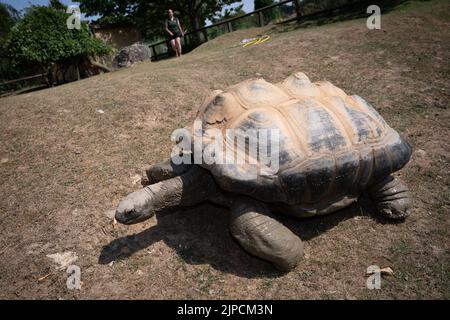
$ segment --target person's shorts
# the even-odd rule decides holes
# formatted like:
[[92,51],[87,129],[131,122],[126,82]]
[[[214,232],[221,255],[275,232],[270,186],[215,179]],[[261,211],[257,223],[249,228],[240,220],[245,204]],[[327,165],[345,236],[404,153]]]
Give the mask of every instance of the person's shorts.
[[168,40],[170,41],[177,38],[181,37],[181,34],[179,33],[175,33],[172,35],[169,34],[168,36]]

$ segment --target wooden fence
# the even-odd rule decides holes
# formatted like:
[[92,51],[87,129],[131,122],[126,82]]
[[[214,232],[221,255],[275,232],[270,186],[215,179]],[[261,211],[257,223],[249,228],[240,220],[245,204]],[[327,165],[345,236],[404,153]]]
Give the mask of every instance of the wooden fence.
[[[194,39],[202,38],[199,44],[203,43],[209,40],[208,37],[208,30],[214,28],[219,28],[223,26],[225,27],[226,32],[231,32],[235,31],[233,27],[233,22],[254,16],[257,16],[258,26],[260,27],[264,26],[266,22],[264,19],[264,12],[285,5],[291,5],[294,7],[295,15],[294,19],[301,17],[301,5],[300,7],[301,0],[284,0],[256,10],[252,12],[215,23],[190,32],[185,33],[183,40],[183,47],[186,47],[187,51],[193,47]],[[149,45],[152,53],[152,59],[157,60],[161,58],[170,56],[169,42],[166,40],[165,40]],[[158,50],[158,47],[162,47],[162,50]],[[164,51],[161,53],[158,51]]]
[[[28,90],[34,88],[42,87],[45,82],[45,85],[48,81],[47,78],[48,74],[38,74],[24,77],[17,79],[7,81],[0,83],[0,97],[6,94],[13,92],[19,92],[23,90]],[[14,84],[22,84],[18,87]]]
[[[300,22],[304,20],[322,18],[332,18],[346,11],[356,10],[361,14],[366,14],[364,8],[371,4],[387,3],[390,4],[402,2],[405,0],[366,0],[354,1],[344,5],[337,6],[333,8],[312,12],[305,13],[303,1],[299,0],[284,0],[246,14],[235,17],[212,24],[186,33],[182,40],[183,48],[186,53],[209,39],[208,30],[215,28],[221,28],[227,32],[234,32],[237,28],[233,27],[233,23],[243,19],[247,19],[252,17],[256,18],[256,26],[261,27],[272,21],[264,21],[264,13],[269,10],[273,10],[282,6],[291,6],[292,15],[286,19],[275,22],[279,24],[287,23],[296,20]],[[152,60],[157,60],[170,56],[169,42],[166,39],[157,43],[149,44],[152,54]],[[27,77],[0,83],[0,93],[2,86],[9,84],[30,80],[32,78],[45,78],[45,75],[35,75],[37,76]],[[200,42],[194,40],[202,38]]]
[[[243,19],[247,19],[250,17],[256,17],[257,23],[255,26],[261,27],[272,21],[264,21],[264,12],[285,6],[292,6],[293,15],[281,21],[276,21],[275,24],[282,24],[294,21],[296,20],[300,22],[305,20],[314,19],[328,18],[332,19],[339,15],[348,11],[358,12],[360,16],[366,15],[366,8],[372,4],[383,4],[384,7],[395,3],[403,2],[405,0],[356,0],[343,5],[338,5],[334,7],[310,12],[306,12],[307,7],[302,0],[284,0],[256,10],[252,12],[225,20],[203,27],[191,32],[187,32],[182,40],[183,50],[187,52],[204,42],[208,41],[208,30],[215,28],[220,28],[225,29],[225,32],[234,32],[233,23]],[[169,42],[165,39],[156,43],[149,44],[152,54],[152,59],[155,60],[170,56]],[[194,38],[203,38],[194,45]]]

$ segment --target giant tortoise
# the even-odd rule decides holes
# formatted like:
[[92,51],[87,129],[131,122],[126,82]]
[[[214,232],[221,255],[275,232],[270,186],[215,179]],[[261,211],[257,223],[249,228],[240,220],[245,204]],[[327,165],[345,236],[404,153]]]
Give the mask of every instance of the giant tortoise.
[[[214,91],[199,109],[196,120],[201,126],[200,133],[191,125],[192,138],[189,143],[194,145],[197,138],[203,138],[200,148],[192,147],[191,151],[180,148],[179,156],[188,154],[189,160],[208,149],[217,138],[211,139],[210,128],[228,138],[230,129],[240,129],[235,136],[252,130],[278,130],[278,167],[272,168],[270,161],[262,161],[258,158],[251,161],[204,162],[169,160],[152,166],[146,171],[151,184],[130,194],[120,202],[114,218],[125,225],[140,222],[168,209],[191,206],[207,201],[230,208],[230,232],[244,250],[253,255],[272,263],[279,269],[287,271],[295,267],[303,255],[302,240],[276,219],[276,214],[285,214],[301,218],[322,215],[334,212],[355,202],[362,193],[367,193],[373,201],[378,213],[392,219],[403,219],[410,214],[411,200],[408,188],[393,173],[402,168],[409,160],[412,148],[395,130],[391,128],[371,105],[357,95],[350,96],[327,81],[312,83],[304,73],[296,73],[280,83],[272,84],[260,78],[248,80],[233,86],[224,91]],[[249,140],[245,137],[245,143],[223,141],[222,150],[231,152],[236,158],[243,157],[249,159]]]

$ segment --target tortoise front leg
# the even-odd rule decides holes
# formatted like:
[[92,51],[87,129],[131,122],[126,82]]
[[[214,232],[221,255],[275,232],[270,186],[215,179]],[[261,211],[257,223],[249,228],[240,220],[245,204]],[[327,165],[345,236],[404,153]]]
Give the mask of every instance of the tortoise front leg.
[[155,164],[149,167],[146,171],[147,177],[150,184],[156,183],[165,180],[179,176],[187,172],[193,166],[190,164],[181,164],[177,165],[172,162],[170,158],[168,160]]
[[403,219],[410,215],[410,212],[412,204],[412,199],[409,190],[405,184],[397,178],[390,176],[372,186],[369,190],[369,193],[372,199],[376,204],[378,212],[384,216],[393,219]]
[[247,252],[262,259],[266,260],[274,264],[276,268],[282,271],[293,270],[303,255],[303,245],[301,240],[282,224],[271,217],[269,210],[263,204],[251,199],[240,199],[235,202],[231,209],[231,217],[230,230],[232,235]]
[[115,216],[116,220],[124,224],[132,224],[144,221],[154,215],[167,210],[179,207],[192,206],[207,200],[212,196],[216,194],[218,189],[210,173],[201,167],[194,165],[191,169],[182,175],[153,184],[149,185],[126,196],[118,205]]

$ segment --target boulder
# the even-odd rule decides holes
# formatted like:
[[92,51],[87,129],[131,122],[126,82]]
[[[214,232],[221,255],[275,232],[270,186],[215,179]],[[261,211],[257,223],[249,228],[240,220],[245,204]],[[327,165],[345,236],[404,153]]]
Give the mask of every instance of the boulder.
[[146,61],[151,59],[151,51],[149,47],[143,44],[139,43],[135,43],[135,44],[122,48],[115,57],[113,61],[113,66],[116,68],[129,67],[137,62]]

